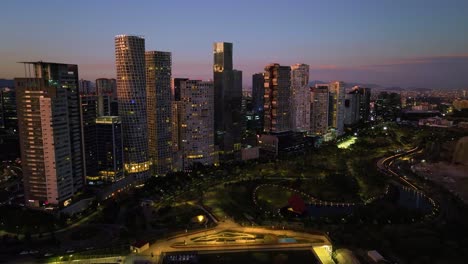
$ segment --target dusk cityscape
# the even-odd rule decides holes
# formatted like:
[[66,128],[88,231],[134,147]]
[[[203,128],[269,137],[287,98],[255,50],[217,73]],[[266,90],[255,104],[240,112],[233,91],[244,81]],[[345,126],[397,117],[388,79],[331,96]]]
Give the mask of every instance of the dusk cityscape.
[[213,1],[88,0],[67,2],[63,1],[4,0],[0,4],[3,21],[0,25],[0,246],[0,263],[126,263],[131,264],[248,263],[279,264],[466,263],[468,258],[468,24],[468,2],[460,0],[373,1],[369,0]]

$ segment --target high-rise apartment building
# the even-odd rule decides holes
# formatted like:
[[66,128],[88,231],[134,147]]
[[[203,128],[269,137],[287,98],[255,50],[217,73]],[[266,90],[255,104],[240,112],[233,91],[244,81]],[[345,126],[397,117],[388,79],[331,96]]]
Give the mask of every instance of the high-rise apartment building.
[[172,170],[172,155],[171,114],[171,75],[172,61],[170,52],[154,51],[149,51],[145,53],[146,63],[146,84],[147,104],[149,151],[149,157],[152,163],[152,173],[158,175],[163,175]]
[[115,50],[116,60],[118,109],[121,120],[123,134],[124,152],[124,167],[127,174],[134,177],[138,181],[144,180],[150,177],[150,163],[148,151],[147,117],[145,63],[145,41],[143,37],[127,35],[119,35],[115,37]]
[[77,65],[42,62],[25,62],[24,65],[35,74],[24,78],[15,78],[15,84],[17,95],[17,105],[23,106],[18,111],[19,129],[23,176],[26,203],[30,206],[41,206],[49,204],[56,205],[67,205],[72,196],[84,186],[84,164],[83,159],[81,121],[78,88],[78,69]]
[[96,94],[98,97],[98,108],[99,116],[118,116],[118,107],[117,94],[116,79],[98,78],[95,83],[96,89]]
[[282,66],[276,63],[270,64],[265,67],[264,80],[264,87],[265,91],[264,102],[264,132],[283,132],[291,130],[290,113],[291,83],[291,68],[288,66]]
[[345,99],[344,108],[345,114],[345,118],[344,123],[346,126],[350,126],[354,125],[359,122],[359,95],[357,94],[357,90],[353,90],[347,93],[346,92]]
[[329,108],[330,106],[329,115],[329,122],[330,126],[336,129],[337,135],[343,134],[344,130],[344,123],[345,115],[344,110],[345,92],[345,88],[344,83],[339,81],[331,82],[329,86],[330,97]]
[[214,91],[213,82],[209,82],[196,80],[179,79],[181,100],[176,103],[178,113],[177,132],[177,144],[181,153],[182,159],[182,168],[187,169],[196,163],[200,163],[204,165],[211,165],[218,162],[218,156],[215,151],[214,130],[214,101]]
[[370,106],[371,94],[371,90],[372,89],[368,88],[359,87],[358,91],[359,97],[359,118],[362,122],[366,122],[370,121]]
[[310,99],[311,97],[311,134],[316,135],[323,135],[328,132],[329,122],[329,102],[330,98],[329,91],[329,84],[318,84],[311,89],[311,94]]
[[214,74],[214,120],[216,144],[219,147],[221,160],[240,159],[241,135],[241,117],[242,85],[242,72],[233,70],[233,47],[232,43],[222,42],[218,42],[213,44],[214,56],[214,64],[213,68]]
[[96,79],[95,83],[96,89],[96,94],[98,95],[102,95],[111,96],[112,99],[116,100],[117,98],[117,94],[116,79],[101,78],[97,79]]
[[305,64],[296,64],[291,66],[291,115],[292,129],[295,131],[310,131],[310,89],[308,85],[309,81],[309,65]]
[[94,90],[91,81],[82,79],[80,79],[79,82],[79,93],[82,94],[94,94]]

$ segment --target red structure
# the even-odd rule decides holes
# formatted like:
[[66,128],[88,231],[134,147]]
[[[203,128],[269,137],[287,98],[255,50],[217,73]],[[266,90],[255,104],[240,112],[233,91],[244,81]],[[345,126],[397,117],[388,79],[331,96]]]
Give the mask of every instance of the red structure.
[[295,213],[301,214],[305,211],[306,207],[304,200],[297,194],[293,194],[289,199],[288,201],[289,205]]

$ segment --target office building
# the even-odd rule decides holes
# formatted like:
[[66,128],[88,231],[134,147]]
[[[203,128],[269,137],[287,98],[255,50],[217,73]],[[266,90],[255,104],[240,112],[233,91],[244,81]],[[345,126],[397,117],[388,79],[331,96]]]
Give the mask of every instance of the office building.
[[95,121],[98,116],[98,96],[92,95],[80,94],[81,117],[82,121],[83,140],[84,144],[83,149],[85,163],[86,173],[86,178],[97,176],[97,134]]
[[277,133],[291,130],[290,113],[291,83],[291,68],[288,66],[284,66],[274,63],[275,64],[270,64],[265,67],[264,80],[265,80],[264,85],[265,92],[264,99],[264,132],[273,132]]
[[81,122],[78,89],[78,66],[76,65],[42,62],[24,62],[25,66],[35,75],[15,79],[15,89],[17,93],[17,105],[23,106],[18,111],[18,118],[25,199],[28,206],[61,205],[65,206],[70,202],[70,198],[84,186],[84,167],[83,160]]
[[310,89],[308,85],[309,81],[309,65],[305,64],[296,64],[291,66],[291,115],[292,129],[295,131],[310,131]]
[[264,96],[265,94],[263,73],[257,73],[252,76],[252,105],[256,131],[259,133],[263,132],[264,114]]
[[145,53],[146,63],[146,84],[147,104],[149,151],[149,155],[152,165],[152,171],[153,175],[163,175],[172,170],[172,158],[171,111],[171,75],[172,61],[170,52],[154,51],[149,51]]
[[105,182],[115,182],[124,178],[123,142],[121,121],[119,117],[115,116],[102,116],[95,119],[96,129],[96,147],[97,155],[96,153],[97,166],[96,168],[98,180]]
[[141,181],[150,177],[150,163],[148,151],[148,136],[146,102],[145,53],[145,41],[143,37],[126,35],[119,35],[115,37],[115,47],[117,78],[117,87],[118,109],[121,120],[123,134],[124,154],[124,168],[128,176],[134,177],[137,181]]
[[219,148],[220,154],[220,159],[225,160],[240,159],[241,135],[241,107],[242,89],[241,82],[242,76],[241,72],[233,70],[233,47],[232,43],[222,42],[218,42],[213,44],[214,56],[214,64],[213,68],[214,74],[214,123],[216,134],[215,136],[216,144]]
[[13,133],[17,132],[18,124],[17,115],[16,98],[16,94],[14,89],[8,88],[0,88],[0,129],[5,131],[9,131]]

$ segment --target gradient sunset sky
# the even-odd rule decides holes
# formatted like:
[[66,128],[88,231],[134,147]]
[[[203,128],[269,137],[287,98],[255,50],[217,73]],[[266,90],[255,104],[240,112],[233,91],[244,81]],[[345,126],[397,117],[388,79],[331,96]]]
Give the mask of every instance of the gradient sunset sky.
[[468,88],[468,0],[462,0],[361,0],[322,1],[306,0],[246,0],[228,1],[182,0],[124,1],[84,0],[76,1],[44,0],[40,1],[2,0],[0,4],[0,78],[23,77],[23,66],[15,62],[39,60],[79,64],[80,78],[93,80],[99,77],[115,77],[114,36],[120,34],[145,35],[147,50],[171,51],[173,58],[173,77],[185,77],[203,79],[212,79],[212,43],[216,41],[234,42],[234,67],[244,72],[244,90],[251,85],[251,74],[261,72],[266,64],[273,62],[288,65],[303,63],[311,65],[310,80],[376,83],[387,86],[440,88]]

